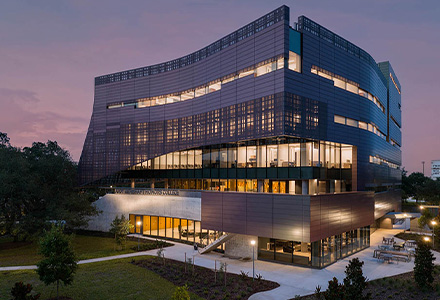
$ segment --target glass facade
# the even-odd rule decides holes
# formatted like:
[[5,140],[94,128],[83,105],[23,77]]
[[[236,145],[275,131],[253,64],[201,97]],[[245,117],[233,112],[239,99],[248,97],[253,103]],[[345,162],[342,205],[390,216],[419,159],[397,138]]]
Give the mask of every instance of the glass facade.
[[[206,146],[194,149],[172,152],[138,164],[130,168],[124,176],[128,178],[153,178],[157,181],[166,181],[165,187],[176,189],[192,189],[226,191],[305,194],[344,192],[351,190],[351,174],[353,162],[353,146],[330,142],[293,138],[282,137],[275,139],[268,139],[250,140],[243,142]],[[302,191],[302,180],[307,180],[308,192]]]
[[[164,238],[203,245],[208,245],[220,237],[224,233],[219,231],[209,230],[201,228],[201,222],[199,221],[187,219],[161,216],[141,215],[130,214],[129,217],[130,223],[135,226],[130,229],[130,233],[140,233],[147,236]],[[224,251],[224,244],[218,248]]]
[[336,261],[369,247],[370,243],[370,227],[368,226],[345,232],[339,235],[331,236],[322,240],[310,243],[267,238],[263,237],[258,237],[258,259],[273,261],[277,261],[285,263],[309,266],[320,268],[325,267]]
[[370,226],[366,226],[337,235],[331,236],[322,240],[311,243],[311,266],[321,268],[326,266],[340,259],[366,248],[370,247]]

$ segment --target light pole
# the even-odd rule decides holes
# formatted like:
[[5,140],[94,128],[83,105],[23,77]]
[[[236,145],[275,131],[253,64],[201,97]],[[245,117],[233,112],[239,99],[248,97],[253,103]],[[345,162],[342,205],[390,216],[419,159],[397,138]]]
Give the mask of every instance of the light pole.
[[253,282],[255,278],[255,249],[254,251],[255,247],[255,243],[256,243],[254,239],[253,241],[252,239],[251,244],[253,248]]
[[434,240],[435,234],[434,229],[435,231],[435,225],[437,225],[437,222],[434,220],[432,220],[431,223],[433,227],[432,232],[432,236],[433,246],[432,246],[434,250],[435,242],[435,238]]
[[[138,238],[138,242],[137,249],[139,252],[140,240],[140,233],[139,231]],[[141,225],[141,221],[139,221],[135,224],[140,227]]]

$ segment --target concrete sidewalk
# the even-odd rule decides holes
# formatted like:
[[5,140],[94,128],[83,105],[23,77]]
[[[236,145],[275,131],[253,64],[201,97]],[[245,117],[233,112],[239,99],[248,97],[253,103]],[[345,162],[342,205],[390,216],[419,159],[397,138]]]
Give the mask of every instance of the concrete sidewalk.
[[[313,293],[317,285],[321,286],[324,291],[327,287],[328,281],[335,277],[341,280],[345,277],[345,268],[349,261],[356,257],[365,262],[363,272],[366,277],[371,280],[400,274],[412,271],[414,266],[414,260],[408,263],[402,262],[384,263],[373,257],[373,253],[377,246],[382,243],[382,237],[392,237],[402,230],[390,230],[380,229],[371,235],[370,247],[364,250],[339,261],[321,270],[261,261],[255,261],[256,274],[260,274],[267,280],[278,282],[281,286],[273,290],[252,295],[250,300],[269,299],[290,299],[298,295],[307,295]],[[183,261],[187,258],[192,258],[196,265],[213,269],[216,261],[219,268],[219,262],[225,262],[227,265],[227,271],[238,274],[242,271],[247,272],[252,276],[252,261],[244,262],[239,260],[226,258],[221,254],[213,252],[202,255],[193,249],[194,246],[171,242],[175,245],[164,249],[164,254],[166,258]],[[80,261],[79,263],[83,264],[129,257],[136,257],[146,255],[156,255],[158,249],[147,251],[113,256]],[[35,269],[37,266],[20,266],[18,267],[1,267],[0,271],[9,271],[16,270]],[[435,263],[440,265],[440,253],[434,252],[436,259]],[[395,238],[397,242],[401,240]]]

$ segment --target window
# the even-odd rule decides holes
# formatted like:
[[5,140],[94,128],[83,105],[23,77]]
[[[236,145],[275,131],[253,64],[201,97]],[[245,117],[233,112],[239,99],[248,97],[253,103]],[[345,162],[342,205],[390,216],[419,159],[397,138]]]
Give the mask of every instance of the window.
[[199,87],[201,88],[197,88],[195,91],[195,97],[199,97],[205,95],[206,93],[206,87]]
[[268,146],[267,147],[268,167],[277,167],[278,163],[278,146],[276,145],[270,145]]
[[345,90],[346,88],[346,82],[335,77],[334,78],[333,76],[334,86]]
[[193,99],[194,97],[194,91],[190,91],[188,92],[182,93],[181,96],[181,101],[190,100],[188,99]]
[[346,85],[346,87],[347,91],[357,94],[358,94],[358,87],[352,84],[347,82]]
[[341,116],[335,115],[334,118],[334,122],[337,123],[345,125],[346,123],[346,118]]
[[253,70],[244,71],[240,73],[239,72],[238,78],[242,78],[252,74],[254,74],[254,70],[252,69]]
[[208,90],[209,94],[210,93],[217,91],[221,89],[221,82],[219,82],[209,85]]
[[358,121],[353,119],[347,118],[346,119],[346,123],[347,121],[346,125],[356,127],[358,127]]
[[301,72],[301,57],[297,53],[290,51],[289,50],[289,54],[288,67],[289,69],[297,72]]
[[359,121],[359,128],[366,130],[368,129],[368,126],[366,122]]

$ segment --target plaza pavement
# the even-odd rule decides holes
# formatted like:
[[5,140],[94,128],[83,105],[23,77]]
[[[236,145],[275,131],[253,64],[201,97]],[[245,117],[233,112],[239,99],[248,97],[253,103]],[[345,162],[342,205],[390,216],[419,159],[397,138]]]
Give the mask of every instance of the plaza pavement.
[[[395,275],[412,271],[414,266],[414,259],[409,262],[395,262],[388,264],[373,258],[373,253],[377,246],[382,243],[382,237],[391,237],[403,230],[393,230],[379,229],[372,234],[369,248],[343,259],[323,269],[314,269],[308,268],[261,261],[255,261],[255,273],[262,275],[264,279],[274,281],[279,283],[281,287],[268,291],[255,294],[250,297],[251,300],[270,299],[280,300],[293,298],[297,295],[307,295],[313,293],[317,285],[321,286],[324,291],[327,287],[328,281],[335,277],[341,280],[345,277],[345,268],[350,259],[357,257],[362,261],[364,261],[363,272],[366,277],[371,280]],[[218,268],[220,261],[227,263],[227,272],[237,273],[238,275],[241,271],[248,272],[252,277],[252,261],[242,261],[235,259],[226,258],[221,254],[213,252],[201,255],[193,249],[193,246],[171,242],[175,246],[164,248],[164,253],[166,258],[184,261],[185,257],[193,259],[195,264],[201,266],[213,269],[216,260]],[[112,256],[79,261],[79,264],[83,264],[129,257],[136,257],[146,255],[156,255],[157,249],[148,251]],[[30,269],[36,269],[36,266],[15,266],[13,267],[0,267],[0,271],[6,271]],[[440,253],[434,252],[436,259],[435,263],[440,265]],[[395,238],[396,242],[400,240]]]

